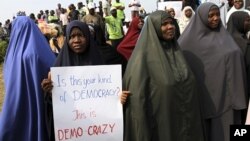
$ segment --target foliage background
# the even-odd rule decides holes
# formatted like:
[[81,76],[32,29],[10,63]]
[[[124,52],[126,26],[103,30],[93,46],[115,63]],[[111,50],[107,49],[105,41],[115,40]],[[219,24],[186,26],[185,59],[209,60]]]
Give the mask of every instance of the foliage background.
[[4,57],[6,53],[7,45],[8,47],[8,42],[6,41],[0,41],[0,112],[2,111],[2,107],[4,99],[4,91],[3,76],[3,65]]

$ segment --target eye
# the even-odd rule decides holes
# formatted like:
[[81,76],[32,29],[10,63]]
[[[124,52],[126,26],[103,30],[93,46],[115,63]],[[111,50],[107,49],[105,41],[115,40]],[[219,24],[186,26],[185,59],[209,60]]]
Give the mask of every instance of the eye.
[[78,33],[70,35],[70,39],[77,37],[81,37],[79,38],[86,37],[81,33]]
[[173,25],[173,21],[171,20],[169,20],[164,22],[160,25],[164,26],[169,25]]

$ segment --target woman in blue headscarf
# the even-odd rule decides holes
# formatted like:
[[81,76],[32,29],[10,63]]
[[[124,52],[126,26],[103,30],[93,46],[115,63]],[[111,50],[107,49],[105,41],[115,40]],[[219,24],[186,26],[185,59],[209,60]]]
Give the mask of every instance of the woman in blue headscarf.
[[47,141],[48,139],[45,123],[44,107],[44,103],[43,92],[40,83],[42,79],[46,76],[55,59],[55,56],[52,52],[47,41],[35,23],[30,18],[23,16],[18,16],[14,21],[12,25],[12,30],[9,44],[6,55],[4,65],[4,69],[5,99],[2,113],[0,117],[0,141]]

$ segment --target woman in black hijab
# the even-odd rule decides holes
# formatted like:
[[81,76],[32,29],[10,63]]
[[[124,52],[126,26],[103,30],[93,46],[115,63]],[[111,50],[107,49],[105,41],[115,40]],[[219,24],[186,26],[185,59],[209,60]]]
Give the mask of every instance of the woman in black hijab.
[[[79,21],[73,21],[67,26],[66,31],[66,40],[62,49],[56,60],[55,66],[73,66],[92,65],[99,65],[104,63],[104,62],[92,37],[89,30],[88,25]],[[72,31],[79,29],[77,33],[72,34]],[[85,41],[80,41],[83,40]]]
[[[67,26],[66,33],[66,40],[64,44],[62,49],[57,58],[54,66],[75,66],[94,65],[99,65],[104,64],[104,62],[97,48],[91,35],[87,24],[84,23],[79,21],[73,21]],[[48,79],[44,79],[41,84],[44,91],[45,93],[46,91],[45,98],[46,111],[47,125],[48,133],[50,137],[50,141],[56,140],[55,139],[54,134],[54,130],[53,115],[52,106],[51,91],[53,87],[51,79],[49,73]]]
[[208,2],[199,6],[195,15],[191,20],[189,24],[178,41],[190,66],[195,75],[198,82],[202,106],[203,116],[206,128],[206,136],[208,141],[229,141],[229,128],[231,124],[237,124],[241,123],[241,110],[247,108],[246,99],[246,91],[244,75],[244,63],[243,56],[238,46],[233,39],[230,34],[226,31],[221,22],[220,17],[219,7],[212,3]]
[[146,20],[135,48],[129,60],[125,74],[123,78],[123,89],[130,91],[130,95],[125,104],[125,122],[124,141],[203,141],[203,130],[201,120],[200,107],[195,78],[186,63],[181,51],[175,38],[175,27],[173,24],[173,19],[166,11],[157,11],[150,14]]
[[[250,43],[247,37],[247,34],[250,30],[250,17],[248,13],[243,11],[237,11],[233,13],[232,14],[229,19],[227,26],[227,29],[232,36],[235,41],[238,45],[242,51],[244,56],[246,73],[247,73],[247,87],[248,97],[249,99],[250,87],[249,88],[250,80]],[[246,112],[241,116],[243,116],[242,123],[245,123],[246,113]]]
[[238,45],[242,51],[245,58],[246,68],[248,76],[248,84],[250,84],[250,76],[249,78],[250,72],[250,43],[248,39],[247,34],[250,30],[250,17],[248,13],[243,11],[235,11],[230,17],[228,23],[227,29],[232,36],[235,41]]

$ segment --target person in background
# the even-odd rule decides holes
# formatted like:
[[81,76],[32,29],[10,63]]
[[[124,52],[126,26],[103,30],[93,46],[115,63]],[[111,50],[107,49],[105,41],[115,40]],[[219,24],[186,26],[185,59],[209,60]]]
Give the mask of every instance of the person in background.
[[117,13],[117,12],[116,8],[112,7],[111,10],[111,16],[104,17],[106,25],[107,25],[107,31],[109,35],[109,38],[111,42],[112,47],[116,49],[117,49],[117,47],[120,43],[122,40],[124,36],[123,27],[122,29],[123,25],[122,22],[120,18],[118,18]]
[[76,8],[74,4],[70,4],[68,8],[69,8],[70,12],[68,14],[69,22],[76,20],[78,20],[79,16],[79,14],[80,14],[78,10],[76,10]]
[[6,33],[5,34],[5,30],[2,26],[2,23],[0,21],[0,41],[5,39]]
[[12,24],[10,20],[11,19],[8,19],[5,21],[4,28],[6,30],[7,34],[7,36],[10,36],[12,25]]
[[139,16],[139,9],[141,6],[140,1],[138,0],[131,0],[128,6],[131,10],[131,17],[132,19],[137,16]]
[[224,27],[221,22],[219,7],[215,4],[207,1],[199,6],[195,15],[191,20],[189,24],[178,40],[180,46],[188,63],[195,75],[197,81],[202,107],[202,111],[206,136],[206,140],[211,141],[229,141],[230,125],[237,124],[241,124],[242,113],[247,107],[247,99],[244,63],[242,52],[232,37]]
[[171,15],[164,11],[155,11],[147,17],[139,38],[137,42],[134,50],[129,60],[123,79],[123,89],[130,92],[129,97],[127,97],[124,107],[125,124],[124,127],[124,141],[204,141],[200,104],[197,89],[195,77],[187,64],[175,38],[175,27],[173,23],[174,20]]
[[105,28],[104,25],[105,27],[103,20],[101,16],[95,12],[95,7],[94,3],[89,3],[88,6],[89,14],[88,14],[81,19],[81,21],[86,23],[87,24],[92,24],[97,25],[101,27],[104,32]]
[[43,19],[41,14],[39,12],[37,15],[37,22],[38,24],[46,22],[43,20],[45,19]]
[[[230,17],[227,25],[227,29],[232,36],[233,38],[240,48],[244,56],[245,65],[247,82],[247,91],[248,92],[247,96],[249,100],[250,92],[250,52],[250,44],[247,34],[250,30],[250,16],[247,12],[241,11],[237,11],[233,13],[232,13]],[[242,124],[246,123],[245,122],[246,115],[247,109],[242,115]]]
[[180,34],[182,34],[182,32],[183,32],[190,21],[191,19],[194,15],[195,14],[192,8],[193,7],[187,6],[182,10],[181,16],[178,21],[178,23],[180,30]]
[[103,17],[110,16],[111,0],[102,0],[103,16]]
[[57,23],[59,23],[59,19],[58,18],[55,14],[55,12],[56,11],[52,10],[51,9],[50,14],[48,18],[48,22],[51,23],[59,24]]
[[144,7],[141,6],[139,9],[139,16],[140,16],[145,18],[147,16],[147,12],[145,11]]
[[130,25],[127,33],[122,41],[118,46],[117,51],[125,57],[127,61],[128,61],[135,47],[136,43],[138,39],[144,23],[144,21],[143,17],[134,17]]
[[60,3],[57,4],[57,9],[55,11],[57,17],[60,17],[61,11],[62,13],[62,8]]
[[104,14],[103,9],[103,5],[101,0],[99,2],[99,6],[96,8],[99,12],[98,13],[102,18]]
[[62,28],[63,35],[65,36],[66,32],[66,26],[69,24],[68,15],[66,11],[67,10],[63,8],[61,9],[60,20],[60,24]]
[[79,10],[79,15],[78,20],[81,20],[86,14],[84,9],[85,5],[84,6],[82,2],[78,2],[77,4],[78,12]]
[[37,20],[34,14],[35,13],[32,13],[28,16],[37,24],[38,24]]
[[13,22],[13,26],[10,39],[5,58],[3,69],[4,76],[5,94],[3,109],[0,118],[0,141],[48,141],[48,135],[46,131],[45,117],[44,108],[44,100],[43,91],[41,87],[41,80],[46,77],[55,59],[55,56],[52,52],[50,48],[48,43],[36,24],[29,17],[23,16],[18,16]]
[[231,8],[227,13],[226,18],[226,25],[232,13],[236,11],[244,11],[248,13],[249,15],[250,13],[250,11],[245,8],[245,0],[234,0],[233,6]]
[[48,19],[49,15],[49,10],[45,10],[44,17],[44,21],[45,19],[46,23],[49,23]]
[[[45,21],[46,15],[45,15],[43,10],[40,10],[39,13],[41,16],[42,17],[38,19]],[[37,18],[38,18],[38,17],[37,16]]]
[[113,0],[112,5],[112,7],[116,8],[117,12],[117,16],[122,22],[123,23],[125,19],[125,15],[124,11],[125,9],[125,5],[122,1],[121,3],[120,0]]

